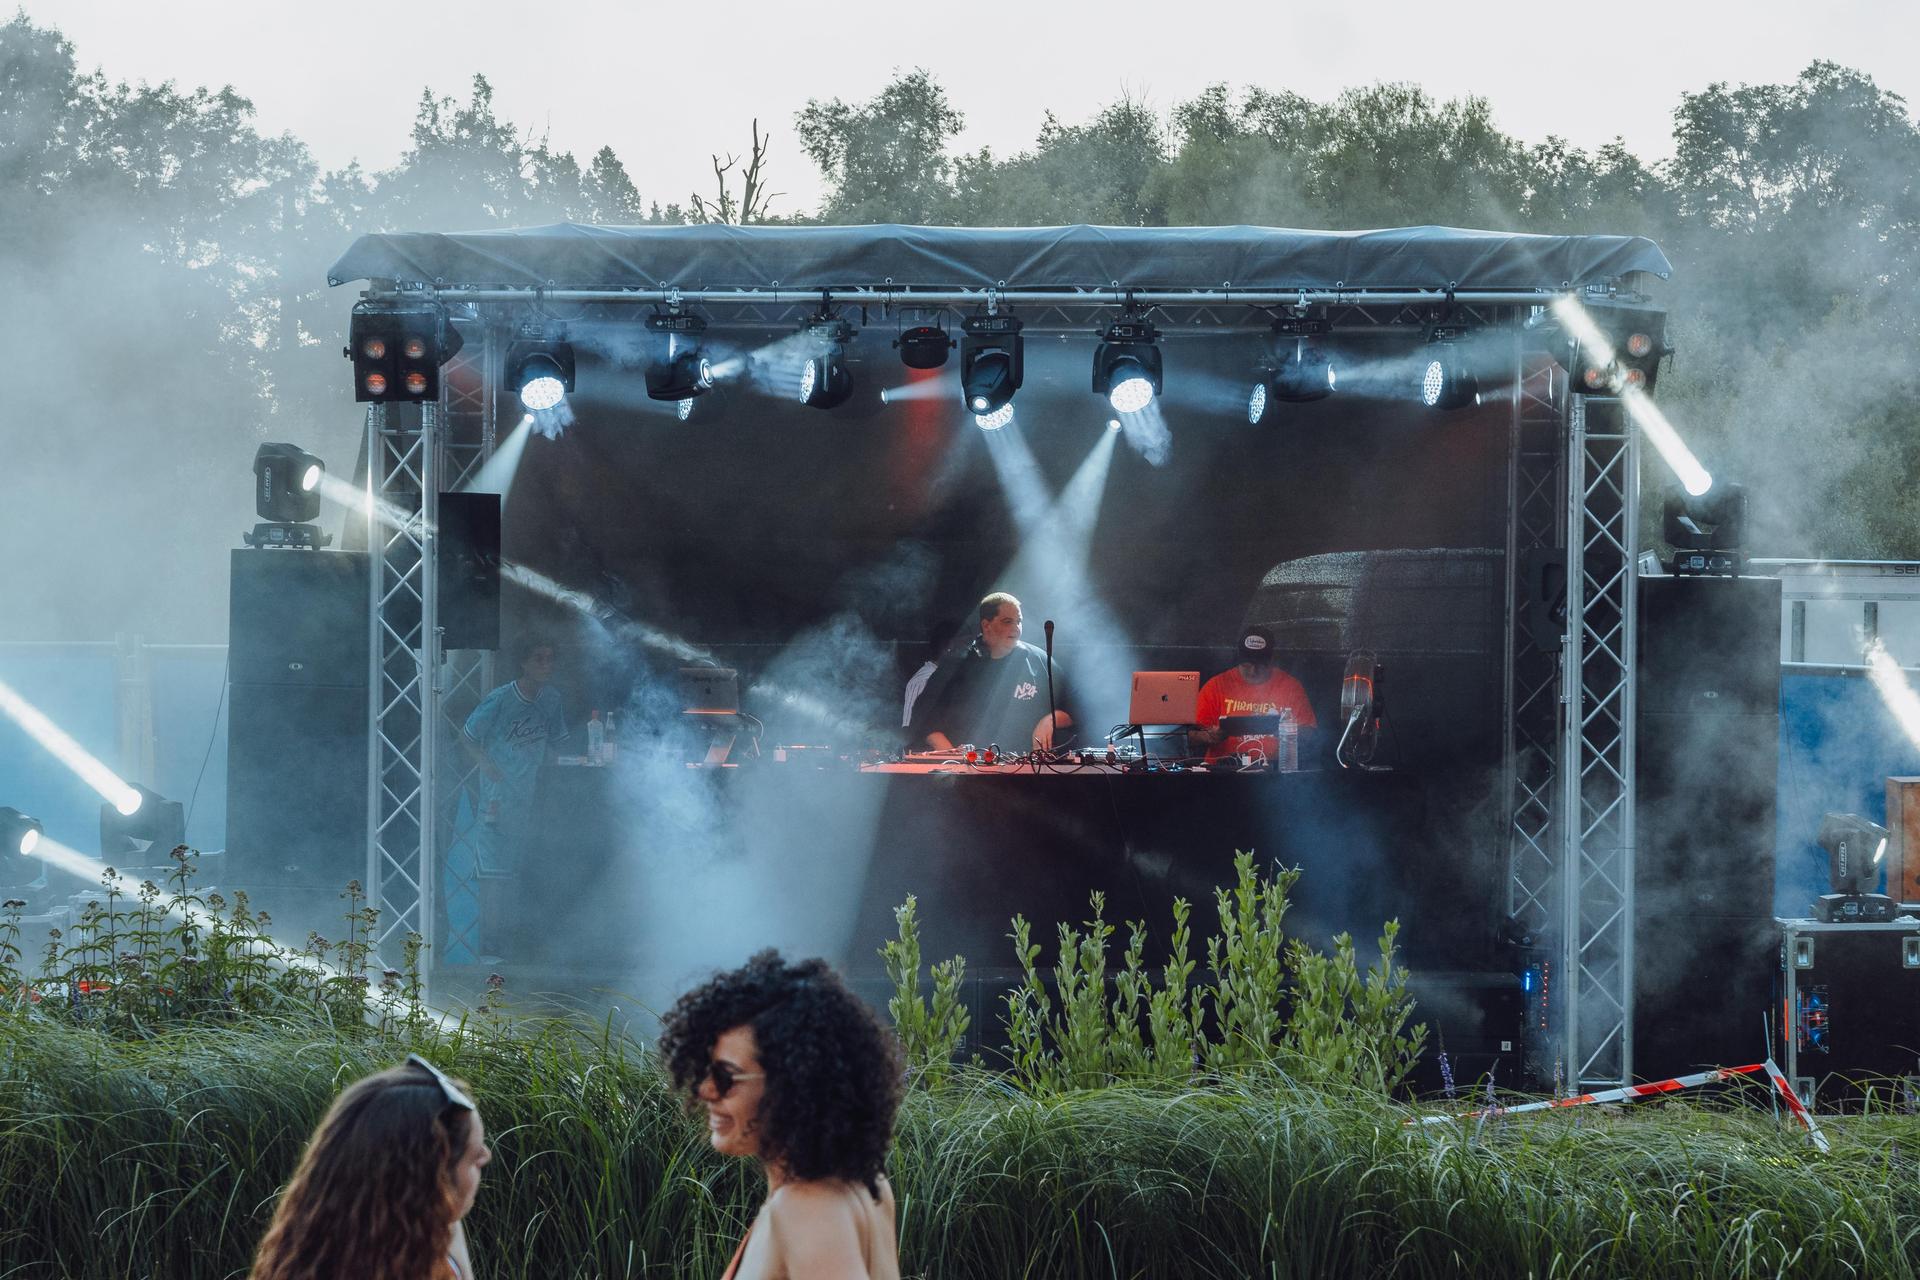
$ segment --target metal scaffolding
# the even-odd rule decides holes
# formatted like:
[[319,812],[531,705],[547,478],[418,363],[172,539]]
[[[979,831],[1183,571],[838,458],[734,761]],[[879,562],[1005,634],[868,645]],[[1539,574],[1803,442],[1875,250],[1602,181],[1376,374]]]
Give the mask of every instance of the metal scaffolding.
[[[1416,328],[1444,304],[1458,324],[1514,327],[1515,378],[1506,487],[1508,567],[1503,756],[1506,914],[1551,955],[1547,1052],[1582,1089],[1631,1079],[1635,552],[1638,493],[1638,437],[1618,400],[1571,395],[1564,368],[1529,351],[1519,326],[1551,296],[1537,290],[1487,294],[1341,292],[1263,297],[1202,290],[1138,295],[1155,306],[1166,331],[1264,333],[1273,317],[1259,308],[1317,306],[1336,329]],[[763,330],[803,321],[819,304],[818,295],[703,296],[696,294],[445,290],[467,342],[443,372],[441,400],[409,424],[410,409],[371,407],[367,416],[369,546],[374,548],[368,866],[370,898],[382,912],[375,942],[388,964],[407,935],[457,946],[436,914],[442,858],[474,814],[459,803],[474,767],[455,739],[469,710],[495,683],[490,652],[444,651],[435,606],[437,493],[462,487],[491,456],[498,433],[504,340],[517,320],[555,301],[571,301],[570,323],[633,321],[637,303],[702,302],[716,329]],[[1110,316],[1118,298],[1093,291],[1000,299],[1020,305],[1029,331],[1088,332]],[[874,308],[862,325],[889,324],[891,315],[986,301],[986,292],[835,294],[835,305]],[[1556,564],[1561,576],[1543,587],[1541,571]]]

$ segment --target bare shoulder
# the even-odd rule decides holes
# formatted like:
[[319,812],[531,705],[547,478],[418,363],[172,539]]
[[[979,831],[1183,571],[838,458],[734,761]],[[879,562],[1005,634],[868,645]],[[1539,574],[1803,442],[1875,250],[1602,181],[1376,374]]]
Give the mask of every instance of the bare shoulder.
[[[777,1248],[789,1274],[826,1277],[863,1277],[867,1275],[862,1224],[863,1204],[872,1203],[864,1187],[837,1181],[790,1182],[769,1198],[766,1207]],[[890,1215],[891,1211],[890,1191],[883,1190]]]

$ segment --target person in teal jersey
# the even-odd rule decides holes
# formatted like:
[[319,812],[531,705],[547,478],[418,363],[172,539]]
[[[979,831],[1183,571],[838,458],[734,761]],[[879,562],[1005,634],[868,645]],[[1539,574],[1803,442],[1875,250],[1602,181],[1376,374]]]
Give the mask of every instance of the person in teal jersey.
[[489,692],[463,724],[462,742],[476,766],[474,791],[467,798],[474,820],[462,824],[464,840],[470,847],[479,900],[478,934],[482,949],[499,954],[503,937],[503,909],[520,872],[530,833],[536,783],[541,766],[568,735],[558,693],[551,684],[555,658],[553,646],[543,638],[529,634],[514,650],[521,671],[518,678]]

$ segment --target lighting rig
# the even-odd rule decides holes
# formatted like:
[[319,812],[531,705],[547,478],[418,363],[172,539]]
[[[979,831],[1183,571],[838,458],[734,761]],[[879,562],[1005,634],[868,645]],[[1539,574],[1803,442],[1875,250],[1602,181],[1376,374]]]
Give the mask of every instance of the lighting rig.
[[264,443],[257,449],[254,463],[256,512],[263,522],[241,538],[248,547],[258,548],[320,549],[328,545],[332,538],[309,523],[318,517],[321,504],[319,485],[326,469],[322,459],[290,443]]
[[1479,380],[1468,357],[1467,341],[1470,331],[1462,324],[1436,323],[1428,327],[1420,360],[1419,392],[1421,401],[1428,408],[1455,410],[1480,403]]
[[655,400],[680,402],[682,420],[689,416],[692,399],[712,389],[715,383],[711,361],[704,352],[702,338],[708,322],[700,316],[682,311],[648,315],[645,322],[648,335],[648,362],[645,377],[648,396]]
[[964,321],[961,363],[962,394],[967,409],[975,415],[976,424],[986,430],[1004,426],[1013,416],[1013,398],[1024,379],[1022,320],[1007,314],[976,315]]
[[1893,919],[1899,906],[1892,897],[1876,892],[1890,834],[1887,828],[1852,813],[1829,813],[1824,815],[1817,842],[1828,852],[1831,892],[1820,896],[1815,904],[1817,917],[1823,922],[1885,922]]
[[40,820],[11,807],[0,807],[0,887],[19,888],[33,884],[45,875],[45,864],[32,856],[43,835],[44,827]]
[[349,341],[342,354],[353,363],[357,402],[414,403],[437,401],[440,393],[440,367],[463,347],[463,340],[442,306],[429,303],[388,304],[363,301],[355,305],[350,318]]
[[537,414],[555,409],[575,387],[575,354],[563,324],[550,326],[539,322],[525,322],[519,326],[514,340],[507,348],[505,363],[507,389],[515,395],[525,412]]
[[945,329],[935,325],[921,325],[905,330],[892,344],[899,351],[904,366],[916,370],[930,370],[944,367],[955,344]]
[[852,393],[852,378],[847,366],[845,350],[856,333],[851,323],[829,313],[823,307],[823,312],[807,320],[798,330],[803,342],[805,362],[802,367],[797,388],[797,397],[800,402],[811,407],[831,409],[845,402]]
[[1092,391],[1106,397],[1115,413],[1128,414],[1142,411],[1160,394],[1163,386],[1162,354],[1157,345],[1159,335],[1150,322],[1147,310],[1130,307],[1118,319],[1104,330],[1094,354],[1092,369]]
[[1704,495],[1693,495],[1677,482],[1663,488],[1663,538],[1674,550],[1667,569],[1676,576],[1737,576],[1745,566],[1744,530],[1748,497],[1743,486],[1736,483],[1715,483]]
[[1325,398],[1336,390],[1337,376],[1334,365],[1315,340],[1330,332],[1331,325],[1324,319],[1287,318],[1274,323],[1272,348],[1261,366],[1248,400],[1247,421],[1255,426],[1264,419],[1272,402],[1305,403]]

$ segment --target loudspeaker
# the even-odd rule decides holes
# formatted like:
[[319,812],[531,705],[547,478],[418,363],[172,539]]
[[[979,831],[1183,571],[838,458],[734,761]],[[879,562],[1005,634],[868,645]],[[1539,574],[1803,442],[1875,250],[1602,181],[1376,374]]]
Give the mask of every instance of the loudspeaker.
[[1778,715],[1780,683],[1781,582],[1772,578],[1682,577],[1643,577],[1638,581],[1640,611],[1638,706],[1643,714]]
[[499,645],[501,526],[501,497],[495,493],[440,493],[436,562],[438,578],[438,621],[444,632],[444,646],[449,649],[497,649]]
[[243,886],[299,886],[340,892],[350,880],[366,879],[368,697],[365,687],[238,684],[230,686],[227,837],[230,867]]
[[1634,944],[1634,1075],[1661,1079],[1707,1066],[1749,1063],[1764,1051],[1763,1017],[1770,1009],[1778,936],[1772,917],[1778,750],[1780,584],[1777,579],[1646,577],[1639,582],[1640,618],[1636,732],[1636,822]]
[[239,549],[231,552],[229,678],[234,683],[366,687],[369,663],[369,560],[364,552]]
[[368,726],[369,560],[366,553],[244,550],[233,552],[231,584],[227,842],[233,876],[245,887],[302,886],[339,892],[350,879],[365,879]]

